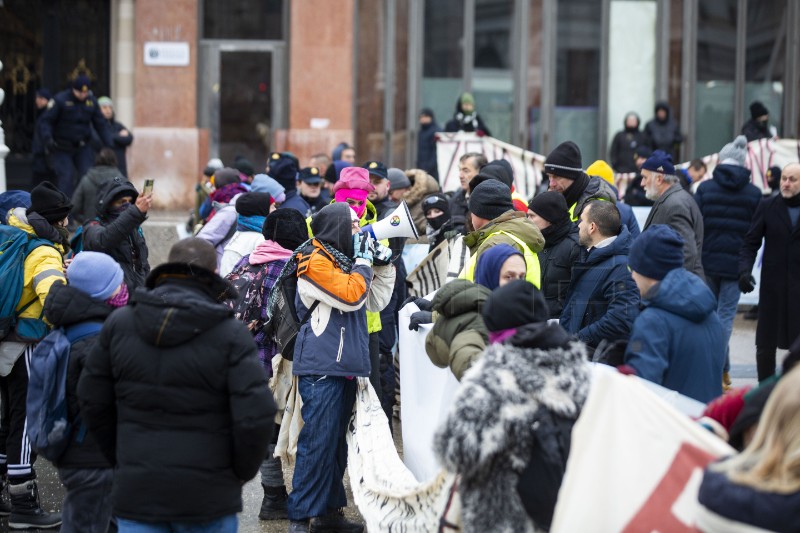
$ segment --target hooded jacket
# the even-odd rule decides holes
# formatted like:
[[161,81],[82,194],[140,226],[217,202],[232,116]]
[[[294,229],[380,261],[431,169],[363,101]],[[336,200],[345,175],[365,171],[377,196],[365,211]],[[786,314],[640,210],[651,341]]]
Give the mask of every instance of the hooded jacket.
[[430,194],[440,191],[439,183],[433,177],[423,170],[417,169],[406,170],[406,174],[412,183],[412,187],[404,193],[402,198],[407,204],[414,223],[420,236],[426,235],[427,222],[422,207],[422,200]]
[[638,313],[640,300],[638,289],[628,269],[628,254],[632,241],[630,234],[626,226],[621,226],[620,235],[609,245],[602,248],[593,248],[589,251],[581,251],[581,259],[573,265],[572,274],[567,296],[560,319],[561,326],[567,331],[574,334],[592,348],[596,348],[602,340],[613,341],[629,339],[631,328]]
[[464,244],[470,249],[470,263],[473,256],[477,265],[483,252],[494,245],[502,243],[508,244],[523,253],[525,252],[512,238],[504,233],[508,233],[515,236],[522,241],[534,254],[538,254],[544,247],[544,240],[539,229],[521,212],[514,210],[510,210],[491,221],[479,230],[475,230],[464,237]]
[[617,191],[607,182],[603,179],[597,176],[588,176],[588,182],[583,192],[579,195],[577,200],[573,205],[569,206],[571,218],[573,222],[577,222],[583,209],[588,202],[594,200],[607,201],[617,203]]
[[665,101],[656,102],[655,109],[655,114],[661,109],[666,110],[666,118],[662,121],[655,117],[646,123],[644,131],[650,146],[653,151],[658,150],[662,150],[670,154],[675,158],[677,157],[677,147],[683,140],[683,136],[678,125],[672,117],[670,105]]
[[433,309],[438,315],[431,330],[426,337],[425,347],[431,362],[438,367],[445,368],[449,367],[460,382],[465,372],[479,359],[488,343],[488,331],[481,315],[483,305],[491,293],[489,289],[478,284],[462,279],[456,279],[444,285],[435,295],[432,302]]
[[[639,129],[640,125],[640,120],[638,115],[634,113],[626,115],[622,130],[616,133],[613,139],[609,153],[609,160],[614,171],[618,173],[632,173],[637,171],[635,157],[636,149],[640,146],[648,144],[647,136]],[[636,118],[636,127],[633,129],[628,129],[625,124],[626,119],[631,115]]]
[[242,258],[248,255],[260,244],[265,240],[261,232],[251,231],[237,231],[224,246],[224,250],[219,265],[219,274],[224,277],[228,275]]
[[106,457],[116,466],[112,497],[115,516],[131,520],[154,522],[206,522],[242,511],[241,484],[255,476],[267,452],[274,424],[276,408],[250,332],[220,300],[230,295],[230,285],[212,272],[185,264],[167,263],[152,271],[145,288],[138,289],[129,305],[114,312],[107,320],[88,359],[77,388],[83,419]]
[[[103,301],[92,298],[86,293],[71,286],[62,284],[55,284],[48,295],[45,307],[45,317],[55,327],[66,327],[86,322],[104,322],[114,309]],[[96,442],[92,433],[86,432],[83,438],[79,438],[80,430],[73,431],[70,444],[55,464],[58,468],[111,468],[112,464],[102,453]],[[96,343],[98,335],[91,335],[77,341],[71,346],[67,371],[66,393],[69,420],[74,424],[80,413],[77,392],[79,378],[86,364],[86,359]]]
[[[67,283],[64,272],[63,257],[64,249],[62,245],[54,242],[50,245],[44,245],[36,247],[25,259],[23,269],[24,269],[23,286],[21,297],[16,309],[20,311],[27,303],[32,302],[25,310],[20,312],[19,318],[38,319],[42,314],[44,302],[54,284]],[[28,220],[28,214],[26,208],[15,208],[9,213],[8,225],[24,230],[32,238],[39,238],[50,240],[47,235],[38,235]]]
[[431,122],[425,125],[421,125],[418,134],[418,146],[416,167],[426,172],[435,178],[438,178],[437,145],[436,144],[437,135],[442,129],[431,112]]
[[[568,453],[569,432],[585,401],[589,387],[589,369],[583,344],[572,341],[558,325],[531,324],[520,329],[507,343],[490,345],[476,364],[463,377],[448,416],[434,437],[434,450],[443,468],[461,475],[459,486],[462,502],[463,532],[528,532],[546,530],[549,526]],[[529,463],[548,456],[556,458],[546,464],[559,464],[562,472],[547,480],[544,472],[527,479],[540,497],[538,504],[531,502],[524,504],[517,489],[521,474]],[[535,524],[525,509],[537,508],[534,516],[539,517]],[[565,439],[567,450],[557,444]]]
[[735,165],[722,164],[714,168],[712,179],[700,184],[694,196],[702,214],[704,231],[702,254],[702,262],[705,273],[725,279],[734,280],[738,278],[738,262],[740,250],[756,209],[761,199],[761,191],[750,182],[750,169]]
[[296,256],[298,262],[297,271],[298,280],[296,306],[298,317],[303,317],[316,300],[320,302],[307,322],[301,326],[296,339],[292,372],[297,375],[369,376],[371,368],[369,353],[369,333],[366,313],[368,309],[377,313],[388,303],[388,297],[383,301],[370,289],[373,283],[386,286],[390,297],[394,281],[394,266],[373,269],[371,263],[363,259],[354,259],[352,270],[348,273],[337,266],[334,259],[319,241],[324,241],[347,257],[353,257],[353,238],[351,230],[350,207],[346,204],[332,204],[343,208],[319,212],[312,223],[317,230],[313,242]]
[[445,124],[445,132],[456,132],[460,131],[469,132],[479,132],[487,136],[491,136],[491,132],[477,112],[475,111],[468,115],[465,114],[462,108],[460,96],[456,103],[454,116]]
[[624,357],[625,364],[633,368],[638,376],[705,403],[723,394],[721,378],[727,345],[723,329],[716,312],[717,304],[713,294],[703,281],[682,267],[671,271],[642,298],[643,309],[636,319]]
[[551,319],[558,319],[561,315],[569,287],[573,265],[579,260],[581,249],[579,242],[579,231],[577,226],[568,219],[562,225],[547,227],[544,247],[538,254],[541,267],[541,289],[548,306]]
[[149,252],[140,225],[148,218],[133,203],[118,215],[112,211],[111,204],[115,199],[125,195],[131,196],[134,203],[139,193],[131,183],[115,177],[102,185],[98,191],[96,211],[99,220],[90,220],[84,225],[83,246],[85,250],[106,253],[116,260],[123,270],[125,282],[131,292],[144,284],[145,279],[150,271],[148,259]]
[[103,165],[90,168],[86,175],[81,179],[72,197],[72,202],[74,206],[71,215],[81,224],[87,221],[93,220],[96,216],[97,193],[99,188],[105,183],[119,176],[125,176],[118,167]]

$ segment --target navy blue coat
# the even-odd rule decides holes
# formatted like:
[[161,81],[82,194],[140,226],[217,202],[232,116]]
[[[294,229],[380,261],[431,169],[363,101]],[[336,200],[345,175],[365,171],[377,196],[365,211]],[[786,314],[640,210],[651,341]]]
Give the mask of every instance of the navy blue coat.
[[683,268],[671,270],[662,281],[651,289],[643,298],[644,307],[633,325],[633,330],[624,357],[625,364],[631,366],[639,376],[702,402],[706,403],[722,394],[722,370],[726,355],[727,345],[724,332],[716,311],[717,305],[716,298],[702,279]]
[[632,326],[639,312],[640,298],[638,289],[634,282],[628,269],[628,253],[632,242],[632,238],[626,226],[622,225],[620,234],[610,245],[603,248],[594,248],[588,253],[582,250],[581,259],[572,267],[572,275],[567,297],[560,319],[561,326],[592,348],[596,348],[601,341],[628,340]]
[[430,124],[420,127],[418,134],[417,168],[424,170],[433,177],[438,179],[438,169],[437,156],[436,135],[443,130],[434,120]]
[[91,126],[93,125],[97,133],[105,146],[113,147],[113,140],[108,122],[102,114],[95,98],[90,94],[83,103],[75,97],[72,89],[59,92],[53,99],[53,104],[43,116],[40,125],[41,140],[46,147],[52,139],[63,149],[74,148],[91,141]]
[[761,191],[750,182],[750,170],[744,167],[724,164],[716,167],[713,172],[713,178],[700,184],[694,196],[703,217],[704,235],[702,254],[703,267],[705,274],[731,280],[738,278],[738,263],[740,250],[756,209],[761,199]]

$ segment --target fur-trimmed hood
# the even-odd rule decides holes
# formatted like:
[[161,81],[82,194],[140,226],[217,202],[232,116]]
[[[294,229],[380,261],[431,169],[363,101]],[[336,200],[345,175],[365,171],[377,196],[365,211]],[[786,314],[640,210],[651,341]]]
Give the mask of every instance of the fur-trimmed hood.
[[534,531],[534,526],[524,509],[516,489],[520,474],[528,463],[535,446],[544,446],[539,434],[547,429],[540,427],[556,417],[574,421],[578,416],[587,396],[590,383],[590,369],[584,344],[571,339],[554,347],[550,339],[568,339],[564,331],[558,325],[534,325],[538,330],[539,346],[551,345],[547,349],[498,344],[488,347],[483,356],[465,375],[447,419],[435,434],[434,449],[441,463],[447,470],[461,474],[464,531]]

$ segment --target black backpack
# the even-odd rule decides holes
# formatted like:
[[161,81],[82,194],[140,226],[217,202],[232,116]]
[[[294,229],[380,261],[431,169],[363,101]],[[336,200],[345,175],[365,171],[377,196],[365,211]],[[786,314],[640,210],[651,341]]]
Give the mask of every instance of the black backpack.
[[273,338],[278,347],[278,351],[284,359],[293,360],[296,337],[302,325],[307,322],[320,302],[315,300],[302,319],[298,318],[295,302],[298,281],[296,264],[292,260],[283,270],[270,293],[267,315],[267,321],[264,327],[265,334]]

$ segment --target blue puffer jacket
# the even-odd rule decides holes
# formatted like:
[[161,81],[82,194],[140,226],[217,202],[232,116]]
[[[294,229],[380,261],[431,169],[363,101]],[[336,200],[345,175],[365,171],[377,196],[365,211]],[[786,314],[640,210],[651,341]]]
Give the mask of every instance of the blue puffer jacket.
[[588,254],[583,250],[580,260],[572,267],[572,275],[566,301],[560,319],[561,326],[569,332],[577,335],[579,339],[594,349],[603,340],[626,340],[630,335],[632,325],[638,314],[640,302],[639,292],[628,269],[628,254],[632,239],[627,227],[622,225],[620,234],[610,245],[603,248],[593,248]]
[[713,172],[713,179],[701,183],[696,192],[695,197],[703,217],[704,233],[702,260],[705,273],[725,279],[737,279],[739,252],[742,246],[744,237],[750,227],[751,221],[761,198],[761,191],[750,182],[750,170],[744,167],[724,164],[716,167]]
[[639,376],[702,402],[706,403],[722,394],[722,372],[727,346],[723,329],[716,312],[717,304],[715,297],[702,279],[682,267],[669,272],[661,282],[650,289],[643,299],[644,307],[633,325],[633,331],[625,353],[625,363],[633,368]]

